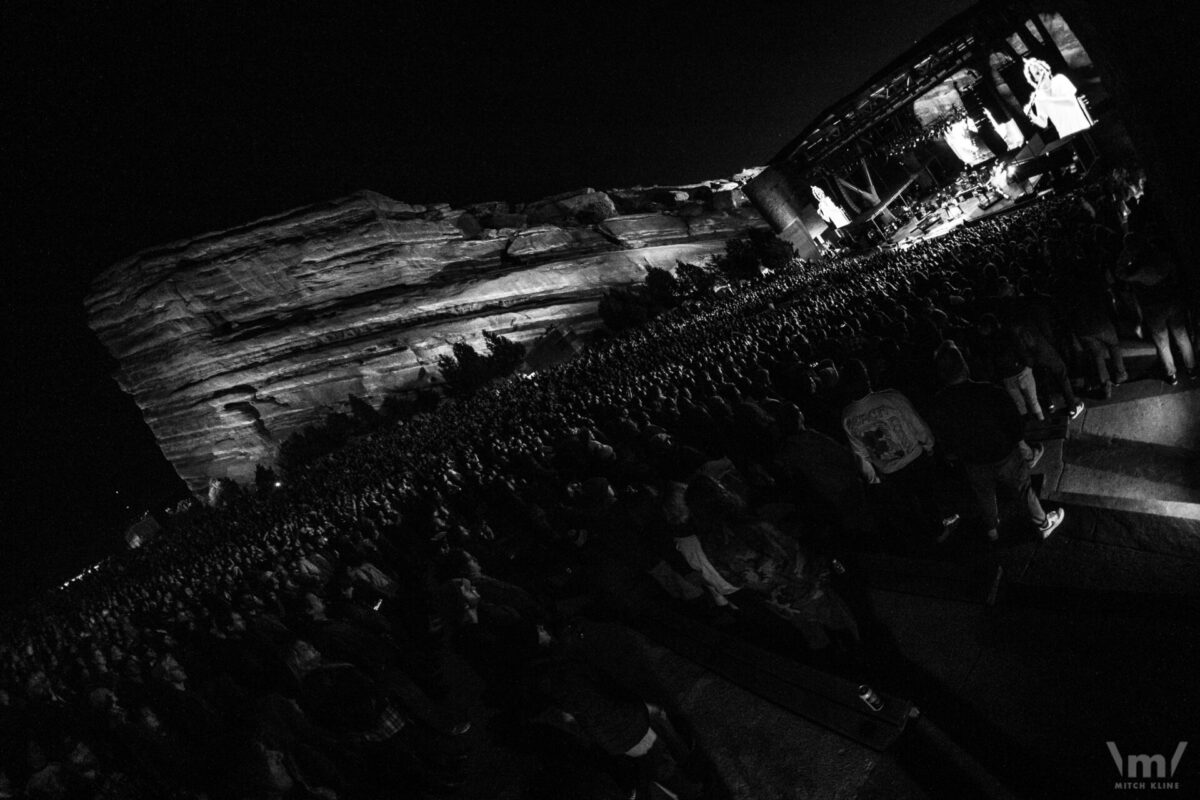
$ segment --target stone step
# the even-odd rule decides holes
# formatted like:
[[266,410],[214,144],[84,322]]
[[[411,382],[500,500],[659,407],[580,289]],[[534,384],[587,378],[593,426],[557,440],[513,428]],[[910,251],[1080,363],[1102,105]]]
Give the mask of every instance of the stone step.
[[[693,742],[705,768],[706,797],[724,797],[733,800],[756,800],[775,797],[854,798],[881,759],[880,749],[834,731],[820,721],[814,722],[763,691],[757,676],[741,674],[735,680],[692,658],[689,635],[675,628],[678,618],[657,624],[634,622],[639,631],[614,623],[588,623],[584,629],[602,673],[616,666],[620,683],[666,707],[683,736]],[[856,722],[871,712],[855,697],[853,701],[863,708]],[[650,797],[667,797],[653,788]],[[659,633],[665,633],[672,641],[659,641]],[[693,627],[691,631],[702,639],[709,639]],[[910,705],[904,704],[904,723]],[[776,688],[779,682],[766,678]],[[700,653],[710,652],[705,644]]]
[[873,711],[858,697],[858,686],[844,679],[801,664],[674,612],[661,605],[652,604],[642,608],[635,625],[653,639],[678,654],[790,712],[875,751],[883,751],[893,744],[903,731],[910,717],[913,705],[907,700],[879,692],[884,705],[879,711]]
[[1169,386],[1162,381],[1144,380],[1115,387],[1112,398],[1104,401],[1096,400],[1087,403],[1084,413],[1070,424],[1070,438],[1087,437],[1158,444],[1187,450],[1200,451],[1200,389],[1193,385]]
[[1186,386],[1168,387],[1160,381],[1149,380],[1118,386],[1109,400],[1089,402],[1083,414],[1070,423],[1065,442],[1046,442],[1047,452],[1041,470],[1045,476],[1041,495],[1052,502],[1169,517],[1191,523],[1200,522],[1200,389]]
[[[1139,548],[1133,536],[1118,544],[1112,534],[1094,533],[1089,530],[1088,508],[1068,507],[1062,535],[1056,534],[1043,542],[1024,570],[1006,575],[1006,585],[1001,602],[1024,597],[1036,604],[1037,600],[1051,601],[1058,598],[1043,597],[1024,591],[1037,588],[1049,590],[1058,595],[1069,592],[1078,597],[1086,597],[1090,607],[1104,606],[1110,596],[1171,598],[1173,604],[1190,597],[1193,602],[1200,599],[1200,539],[1195,539],[1188,554],[1186,542],[1170,541],[1170,531],[1158,531],[1168,553]],[[1007,593],[1014,588],[1018,591],[1016,598]]]
[[1072,477],[1068,482],[1076,480],[1087,485],[1088,492],[1054,491],[1044,498],[1056,503],[1086,506],[1101,509],[1116,510],[1171,517],[1183,520],[1200,522],[1200,501],[1183,502],[1144,496],[1119,496],[1096,493],[1106,486],[1110,486],[1117,481],[1123,481],[1122,490],[1129,492],[1155,492],[1161,488],[1148,482],[1132,481],[1105,473],[1100,478],[1094,476],[1097,471],[1083,470],[1072,470]]

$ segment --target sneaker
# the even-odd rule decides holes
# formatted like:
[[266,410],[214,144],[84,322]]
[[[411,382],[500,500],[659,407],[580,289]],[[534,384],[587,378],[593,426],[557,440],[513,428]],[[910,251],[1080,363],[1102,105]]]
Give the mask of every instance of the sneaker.
[[941,544],[945,542],[955,530],[960,520],[959,514],[952,514],[942,520],[942,530],[935,542]]
[[1079,416],[1084,411],[1085,407],[1084,403],[1081,401],[1077,401],[1074,406],[1072,406],[1068,413],[1069,419],[1073,420]]
[[1128,373],[1123,372],[1114,377],[1112,383],[1115,385],[1119,385],[1123,384],[1128,381]]
[[1168,385],[1173,386],[1177,386],[1179,382],[1178,376],[1175,374],[1171,374],[1166,377],[1165,381]]
[[1060,508],[1047,512],[1046,520],[1038,526],[1039,530],[1043,539],[1047,539],[1062,522],[1065,517],[1065,510]]
[[1038,443],[1032,449],[1032,453],[1027,466],[1032,469],[1038,464],[1045,452],[1045,445]]

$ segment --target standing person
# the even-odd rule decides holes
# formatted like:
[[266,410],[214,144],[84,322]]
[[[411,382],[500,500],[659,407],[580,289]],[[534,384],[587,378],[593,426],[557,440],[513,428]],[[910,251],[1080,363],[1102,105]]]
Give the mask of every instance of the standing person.
[[935,354],[935,362],[939,377],[946,386],[935,396],[935,408],[932,418],[934,429],[945,453],[962,462],[973,492],[983,509],[988,539],[995,542],[998,538],[999,514],[997,491],[1001,490],[1022,499],[1029,518],[1045,539],[1062,523],[1065,513],[1062,509],[1045,511],[1031,485],[1028,457],[1023,448],[1023,422],[1003,390],[989,384],[972,381],[965,359],[953,341],[947,340],[941,344]]
[[1007,298],[1000,306],[999,318],[1015,336],[1022,356],[1038,375],[1037,386],[1046,394],[1045,401],[1041,406],[1047,411],[1053,411],[1050,392],[1055,389],[1061,393],[1068,417],[1073,420],[1085,409],[1084,403],[1075,395],[1065,362],[1053,343],[1056,337],[1052,325],[1053,306],[1046,297],[1036,294],[1026,281],[1027,294],[1017,295]]
[[941,489],[931,455],[935,441],[929,426],[903,394],[894,390],[873,391],[867,370],[862,360],[854,359],[847,363],[843,375],[843,385],[850,400],[841,413],[842,427],[869,483],[891,485],[916,502],[922,515],[937,533],[937,541],[944,541],[959,520],[958,515],[950,512],[940,493]]
[[1032,369],[1025,361],[1014,335],[1008,330],[1001,327],[995,315],[991,313],[981,315],[978,326],[977,348],[988,372],[1003,385],[1021,415],[1030,415],[1039,422],[1044,421],[1044,413],[1039,402],[1036,382]]
[[807,488],[822,502],[818,514],[825,513],[846,532],[857,536],[872,537],[878,532],[878,526],[868,509],[864,484],[871,477],[864,471],[863,462],[842,444],[823,434],[807,428],[802,412],[793,405],[782,408],[780,423],[784,439],[773,463],[785,486]]
[[1182,292],[1176,266],[1151,229],[1151,233],[1132,231],[1125,236],[1125,247],[1120,257],[1116,273],[1117,277],[1134,285],[1144,324],[1157,350],[1167,383],[1175,386],[1178,382],[1176,363],[1170,346],[1173,339],[1189,377],[1196,377],[1195,354],[1188,334],[1186,310],[1179,298]]
[[683,769],[682,739],[660,708],[647,702],[615,676],[607,673],[581,641],[589,627],[568,626],[561,638],[556,638],[543,628],[538,629],[539,647],[547,648],[549,658],[541,658],[532,664],[539,694],[553,705],[548,717],[569,732],[596,746],[608,756],[606,760],[630,797],[640,796],[639,785],[648,789],[652,783],[668,791],[670,797],[699,798],[705,793],[703,785],[691,779]]
[[[1093,367],[1092,375],[1098,380],[1097,386],[1105,399],[1111,398],[1114,385],[1124,383],[1128,378],[1120,342],[1109,309],[1108,291],[1096,281],[1079,280],[1073,285],[1069,304],[1072,327]],[[1113,370],[1111,374],[1106,361],[1111,358]]]

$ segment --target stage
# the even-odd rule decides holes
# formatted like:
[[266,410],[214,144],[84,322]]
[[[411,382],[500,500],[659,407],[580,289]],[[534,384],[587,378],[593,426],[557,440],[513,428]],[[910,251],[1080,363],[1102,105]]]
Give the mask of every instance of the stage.
[[[983,205],[977,196],[971,195],[956,202],[953,206],[941,208],[919,218],[915,218],[900,228],[889,237],[889,241],[893,246],[906,247],[921,241],[940,237],[967,223],[983,219],[1010,210],[1021,202],[1024,198],[1014,200],[1006,197],[1000,198],[987,205]],[[947,214],[948,207],[955,209]]]
[[1082,176],[1087,174],[1087,163],[1094,163],[1094,147],[1086,131],[1045,143],[1037,136],[1019,150],[969,168],[950,185],[941,189],[940,193],[952,192],[952,196],[943,200],[934,207],[914,216],[887,237],[888,246],[905,247],[921,241],[940,237],[966,224],[1004,213],[1049,191],[1049,175],[1056,170],[1069,169]]

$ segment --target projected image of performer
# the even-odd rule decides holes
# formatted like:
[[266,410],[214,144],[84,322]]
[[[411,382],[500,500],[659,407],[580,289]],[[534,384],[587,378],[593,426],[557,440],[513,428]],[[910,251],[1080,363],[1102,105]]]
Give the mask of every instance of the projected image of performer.
[[1024,60],[1024,76],[1034,91],[1024,108],[1025,114],[1042,129],[1052,122],[1061,138],[1091,127],[1094,123],[1073,82],[1064,74],[1053,74],[1048,63],[1040,59],[1028,58]]
[[844,227],[850,223],[850,219],[839,205],[825,194],[823,190],[816,186],[810,186],[814,198],[818,204],[818,214],[823,220],[837,228]]

